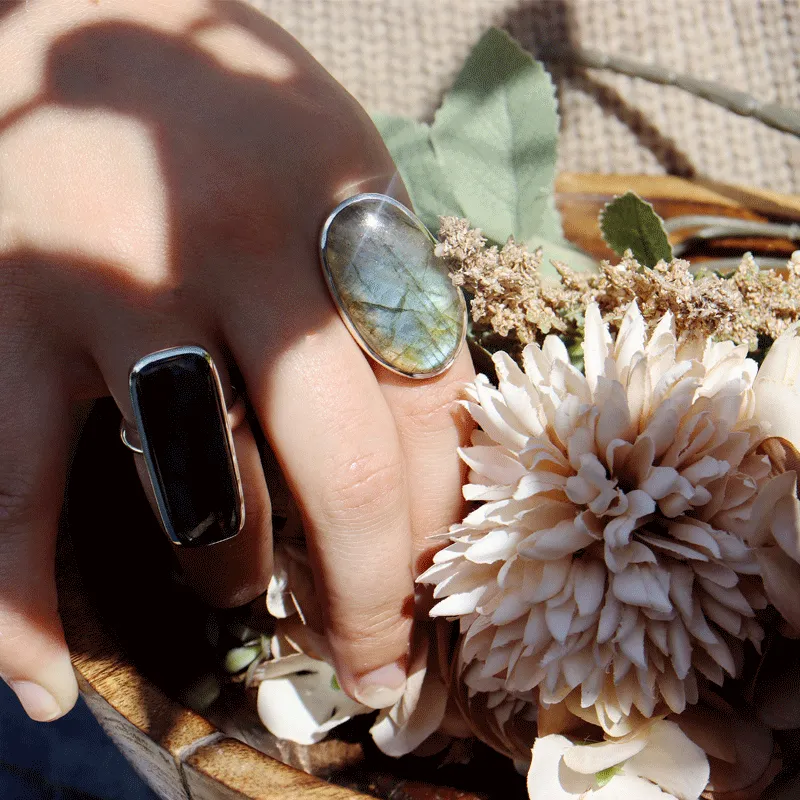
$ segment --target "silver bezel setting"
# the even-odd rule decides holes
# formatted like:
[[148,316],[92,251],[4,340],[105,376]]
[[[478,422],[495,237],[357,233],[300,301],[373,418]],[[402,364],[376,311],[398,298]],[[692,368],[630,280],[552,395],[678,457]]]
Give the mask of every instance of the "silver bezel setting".
[[343,209],[366,200],[376,200],[390,204],[412,220],[414,224],[426,233],[433,247],[437,243],[435,238],[422,222],[411,210],[394,198],[380,193],[360,193],[348,198],[337,205],[326,219],[320,234],[320,261],[326,284],[342,321],[356,342],[371,359],[393,373],[417,380],[432,378],[443,374],[450,368],[463,348],[468,324],[467,308],[463,293],[456,287],[462,318],[462,334],[458,345],[444,364],[438,370],[422,373],[410,373],[398,369],[388,362],[364,340],[347,315],[344,309],[344,304],[332,279],[325,255],[329,229],[335,218]]
[[[219,373],[210,354],[201,346],[189,345],[169,348],[151,353],[140,358],[132,367],[129,374],[129,389],[135,425],[141,446],[141,454],[144,459],[163,529],[173,543],[180,546],[186,546],[175,530],[167,512],[165,498],[152,457],[152,451],[143,422],[136,378],[143,369],[176,356],[187,355],[199,356],[209,365],[215,388],[217,410],[223,425],[230,454],[238,501],[239,527],[235,532],[221,541],[226,541],[239,533],[244,526],[245,516],[244,497],[240,473],[233,440],[233,436]],[[123,439],[127,446],[134,449],[127,440]]]

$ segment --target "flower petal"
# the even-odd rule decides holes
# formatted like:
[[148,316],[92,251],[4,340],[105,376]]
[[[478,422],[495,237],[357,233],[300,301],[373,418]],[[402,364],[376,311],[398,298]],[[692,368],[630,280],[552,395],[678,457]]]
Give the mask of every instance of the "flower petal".
[[521,542],[518,547],[519,554],[526,558],[546,560],[558,560],[574,553],[591,544],[596,540],[592,536],[577,528],[574,519],[560,521],[553,528],[537,531]]
[[626,772],[638,775],[651,781],[679,800],[697,800],[708,784],[710,771],[708,759],[702,749],[688,738],[674,722],[661,720],[654,723],[647,731],[647,747],[631,758],[625,765]]
[[479,585],[470,591],[451,595],[438,603],[431,609],[429,613],[431,617],[439,617],[462,616],[474,612],[476,607],[487,590],[487,586]]
[[539,413],[540,402],[538,395],[530,379],[519,367],[508,354],[502,351],[498,351],[492,357],[499,380],[499,389],[503,395],[508,406],[522,425],[524,430],[531,436],[537,436],[543,433],[544,429]]
[[761,569],[761,573],[766,593],[770,602],[787,621],[793,626],[795,630],[800,631],[800,564],[790,558],[778,547],[765,547],[756,549],[756,556]]
[[448,696],[447,689],[440,679],[423,662],[410,670],[405,694],[396,705],[403,708],[384,709],[370,729],[370,734],[380,750],[389,756],[400,757],[413,751],[438,729],[444,717]]
[[574,592],[580,616],[592,614],[599,609],[605,592],[606,578],[606,570],[601,562],[594,560],[575,562],[573,568],[575,575],[575,583]]
[[755,398],[755,416],[759,421],[768,426],[770,435],[787,439],[796,449],[800,449],[800,415],[790,412],[800,404],[800,324],[794,324],[775,340],[764,359],[753,386]]
[[[297,658],[290,656],[275,663],[274,677],[268,676],[259,684],[257,706],[259,717],[266,728],[277,737],[302,744],[309,745],[322,740],[329,731],[356,715],[370,713],[374,711],[348,697],[342,690],[334,687],[333,680],[336,672],[326,663],[300,654]],[[293,669],[291,674],[285,673],[286,668]],[[291,664],[280,664],[283,660]]]
[[581,800],[594,784],[593,776],[588,777],[574,772],[565,766],[562,759],[564,753],[573,747],[573,743],[565,737],[558,734],[552,734],[547,736],[537,738],[533,746],[531,766],[527,778],[527,787],[530,800]]
[[606,362],[608,358],[610,346],[612,342],[608,327],[603,321],[599,308],[596,303],[591,303],[586,309],[585,316],[583,349],[585,374],[590,390],[594,393],[598,377],[606,374]]
[[607,741],[586,745],[576,745],[564,752],[563,759],[565,765],[575,772],[586,775],[592,775],[625,762],[642,751],[649,744],[646,736],[642,735],[622,741]]

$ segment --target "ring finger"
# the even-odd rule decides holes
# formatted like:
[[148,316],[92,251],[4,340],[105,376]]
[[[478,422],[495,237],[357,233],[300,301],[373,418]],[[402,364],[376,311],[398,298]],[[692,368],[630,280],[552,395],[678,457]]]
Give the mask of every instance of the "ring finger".
[[392,705],[403,692],[411,627],[413,584],[411,565],[411,533],[405,466],[394,420],[367,361],[337,316],[333,316],[322,286],[311,285],[305,308],[328,309],[328,318],[307,335],[300,334],[277,350],[262,346],[271,339],[263,309],[255,308],[230,316],[241,325],[228,333],[263,429],[278,458],[303,515],[318,588],[324,596],[327,633],[341,686],[352,696],[375,709]]

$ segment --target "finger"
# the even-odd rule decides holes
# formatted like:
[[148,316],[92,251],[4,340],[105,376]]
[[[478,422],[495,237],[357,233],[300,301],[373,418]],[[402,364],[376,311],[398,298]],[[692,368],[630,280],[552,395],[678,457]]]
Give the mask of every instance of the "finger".
[[461,495],[465,468],[458,456],[457,448],[466,444],[472,427],[468,414],[456,402],[461,395],[465,384],[474,378],[474,371],[467,347],[463,348],[450,369],[442,375],[423,381],[410,380],[376,365],[375,370],[384,396],[395,420],[408,473],[413,543],[413,562],[416,575],[427,569],[438,544],[430,536],[445,532],[451,524],[463,518],[464,502]]
[[[56,719],[71,709],[77,699],[77,686],[58,615],[54,570],[56,533],[63,497],[71,428],[67,397],[54,356],[17,346],[0,353],[0,545],[0,674],[14,691],[31,719],[42,721]],[[3,342],[14,341],[11,335],[2,337]]]
[[264,431],[276,453],[304,516],[317,586],[323,594],[327,633],[341,685],[350,695],[375,708],[392,705],[403,691],[411,625],[410,606],[414,597],[410,560],[410,525],[405,468],[394,422],[372,371],[353,340],[338,318],[332,318],[311,336],[300,337],[281,352],[266,356],[260,343],[270,341],[266,331],[259,331],[257,309],[243,316],[249,324],[229,335]]
[[[231,608],[243,605],[265,591],[272,573],[272,519],[270,498],[261,464],[259,450],[249,423],[245,420],[233,432],[234,449],[239,467],[244,498],[245,516],[244,526],[237,536],[209,546],[192,548],[173,544],[173,551],[186,580],[203,601],[217,608]],[[135,459],[138,472],[155,514],[158,513],[144,459],[140,454]]]
[[[244,604],[266,590],[272,572],[271,510],[269,497],[256,443],[250,425],[245,420],[233,431],[233,443],[239,469],[245,504],[244,525],[239,534],[225,541],[203,547],[174,546],[175,555],[189,584],[204,601],[217,607],[231,607]],[[216,337],[205,331],[192,330],[190,325],[181,325],[180,320],[168,321],[157,319],[151,324],[138,320],[113,337],[107,336],[97,349],[96,358],[111,391],[122,411],[128,430],[132,430],[133,413],[128,388],[128,377],[132,365],[146,354],[184,344],[200,345],[210,353],[216,365],[229,403],[233,395],[222,349],[214,343]],[[142,456],[136,455],[137,471],[156,515],[159,516],[149,476]]]

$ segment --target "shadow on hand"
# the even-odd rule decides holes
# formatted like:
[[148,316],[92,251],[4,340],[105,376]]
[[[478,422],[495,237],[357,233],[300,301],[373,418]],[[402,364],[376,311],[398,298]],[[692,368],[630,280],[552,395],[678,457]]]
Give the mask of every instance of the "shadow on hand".
[[[294,298],[288,306],[305,309],[273,321],[275,339],[266,350],[263,369],[290,343],[325,326],[335,314],[332,304],[307,301],[313,290],[298,280],[298,259],[317,265],[318,232],[345,184],[367,177],[376,155],[360,146],[370,123],[364,111],[332,81],[314,70],[314,62],[287,33],[242,5],[228,0],[187,35],[178,36],[124,22],[97,22],[55,40],[47,56],[43,90],[34,101],[0,119],[0,133],[44,106],[119,113],[145,124],[155,143],[166,192],[168,220],[168,281],[142,284],[116,265],[94,262],[65,253],[21,251],[4,256],[5,266],[36,271],[47,286],[81,285],[81,291],[115,297],[122,307],[168,307],[207,264],[227,264],[238,285],[219,289],[242,297],[283,296]],[[204,634],[208,610],[189,593],[169,586],[175,562],[144,497],[129,455],[117,438],[118,413],[108,400],[93,417],[72,469],[65,519],[88,587],[120,639],[127,644],[143,674],[175,694],[214,664],[214,653]],[[224,65],[200,36],[205,32],[237,25],[275,51],[276,75]],[[78,608],[64,618],[68,641],[79,660],[103,644],[88,632]],[[337,109],[328,96],[335,90],[342,99]],[[0,16],[20,3],[4,3]]]

